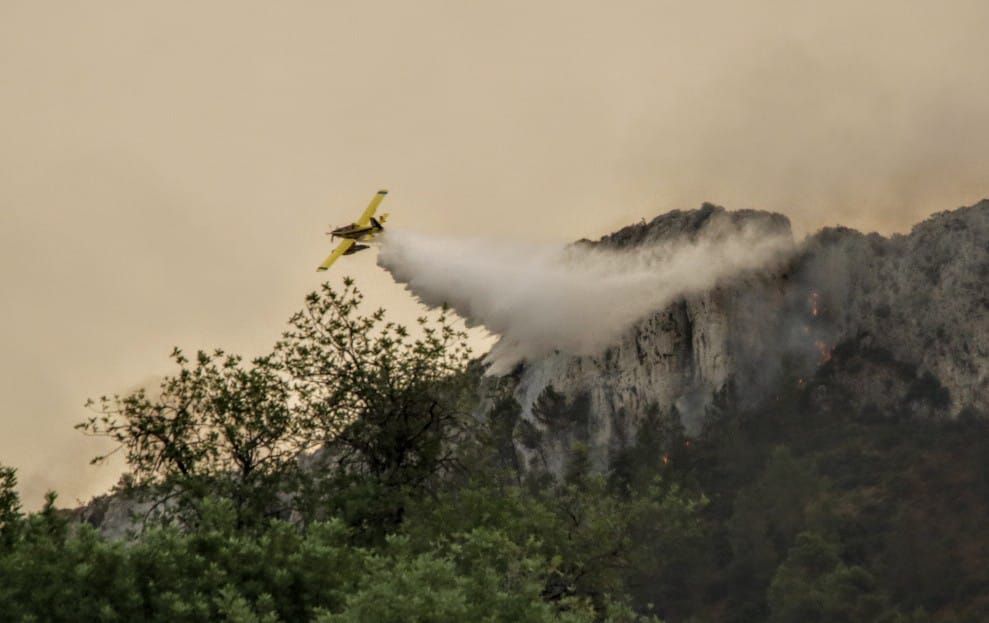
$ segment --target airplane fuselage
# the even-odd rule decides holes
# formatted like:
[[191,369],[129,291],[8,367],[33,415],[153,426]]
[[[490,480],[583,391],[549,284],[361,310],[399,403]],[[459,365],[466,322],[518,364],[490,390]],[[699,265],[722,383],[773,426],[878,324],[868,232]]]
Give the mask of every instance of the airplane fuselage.
[[348,226],[339,228],[332,231],[331,234],[334,237],[346,238],[355,240],[359,240],[375,232],[376,230],[372,225],[364,227]]
[[373,219],[372,222],[364,226],[360,226],[353,224],[335,229],[329,233],[335,238],[337,237],[351,239],[358,241],[362,240],[367,237],[383,230],[383,228],[380,223]]

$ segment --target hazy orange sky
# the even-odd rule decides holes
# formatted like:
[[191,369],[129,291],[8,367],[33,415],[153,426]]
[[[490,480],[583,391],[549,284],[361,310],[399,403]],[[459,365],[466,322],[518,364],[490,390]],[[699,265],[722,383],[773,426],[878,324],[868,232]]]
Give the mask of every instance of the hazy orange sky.
[[[973,1],[692,2],[254,2],[0,1],[0,269],[6,289],[0,313],[0,462],[18,467],[27,503],[34,507],[47,487],[59,490],[65,505],[103,490],[116,479],[117,467],[87,467],[99,446],[73,430],[86,397],[126,390],[169,371],[167,354],[175,344],[188,350],[221,346],[253,356],[271,345],[305,295],[324,278],[313,270],[327,252],[326,225],[349,222],[379,187],[388,187],[392,226],[452,233],[560,241],[604,234],[624,224],[708,200],[733,208],[756,207],[784,212],[801,233],[832,223],[896,233],[932,212],[974,203],[989,192],[989,2]],[[347,259],[329,279],[355,275],[372,304],[388,306],[403,321],[417,313],[415,303],[363,254]]]

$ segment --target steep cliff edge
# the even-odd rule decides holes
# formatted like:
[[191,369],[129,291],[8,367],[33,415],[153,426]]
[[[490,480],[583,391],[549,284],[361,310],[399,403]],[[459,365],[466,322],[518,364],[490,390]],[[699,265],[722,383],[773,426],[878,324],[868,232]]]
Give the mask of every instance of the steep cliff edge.
[[[574,357],[559,353],[524,365],[512,376],[513,393],[522,410],[515,445],[530,467],[560,473],[574,443],[586,445],[594,465],[604,468],[644,424],[679,427],[689,436],[700,434],[706,422],[726,408],[755,408],[785,387],[806,385],[815,375],[828,374],[832,394],[838,389],[845,404],[866,414],[942,418],[989,414],[989,199],[976,205],[938,214],[915,226],[909,235],[884,237],[843,228],[826,228],[803,241],[786,265],[733,278],[702,294],[686,297],[648,317],[601,355]],[[585,244],[624,248],[641,244],[725,234],[754,223],[776,230],[790,230],[785,216],[755,211],[729,211],[707,203],[698,210],[672,212]],[[835,397],[819,389],[814,401],[829,402]]]

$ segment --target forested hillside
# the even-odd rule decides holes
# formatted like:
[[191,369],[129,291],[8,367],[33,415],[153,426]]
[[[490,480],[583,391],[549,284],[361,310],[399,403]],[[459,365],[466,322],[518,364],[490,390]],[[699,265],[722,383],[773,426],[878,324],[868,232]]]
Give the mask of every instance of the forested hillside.
[[[113,493],[73,512],[60,509],[53,493],[43,511],[25,515],[18,504],[15,471],[0,467],[0,621],[432,621],[902,622],[989,621],[989,424],[976,407],[942,418],[949,394],[937,377],[923,373],[863,333],[846,336],[808,369],[782,361],[756,399],[729,383],[707,403],[702,427],[686,426],[676,409],[647,404],[622,444],[610,445],[604,465],[589,429],[591,402],[545,386],[533,404],[520,404],[518,388],[526,369],[496,381],[488,378],[445,312],[432,315],[409,329],[390,323],[384,311],[369,311],[352,281],[339,290],[326,286],[311,294],[271,352],[250,361],[226,352],[173,353],[175,370],[157,390],[96,399],[80,432],[109,438],[126,458],[130,471]],[[561,461],[558,470],[533,468],[550,435]],[[863,402],[862,385],[871,378],[884,385],[890,400]]]

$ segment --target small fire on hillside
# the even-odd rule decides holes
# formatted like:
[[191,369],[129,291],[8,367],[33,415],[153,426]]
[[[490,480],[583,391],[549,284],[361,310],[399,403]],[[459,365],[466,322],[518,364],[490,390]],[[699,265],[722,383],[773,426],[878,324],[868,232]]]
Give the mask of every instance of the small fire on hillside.
[[821,309],[820,298],[820,294],[816,290],[812,290],[808,298],[809,299],[810,309],[811,316],[816,317],[820,316]]

